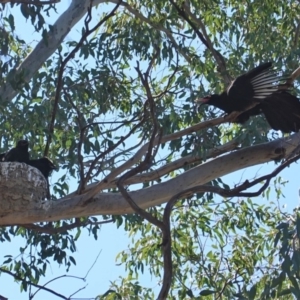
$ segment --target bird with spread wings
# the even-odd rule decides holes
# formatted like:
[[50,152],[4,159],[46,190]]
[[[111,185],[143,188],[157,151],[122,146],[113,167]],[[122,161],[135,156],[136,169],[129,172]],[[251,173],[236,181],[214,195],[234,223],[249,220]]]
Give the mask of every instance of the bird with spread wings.
[[280,130],[286,133],[299,131],[300,127],[300,100],[289,92],[288,86],[284,87],[278,83],[284,79],[279,78],[272,69],[272,63],[268,62],[260,65],[235,79],[223,93],[210,95],[196,101],[202,104],[212,105],[224,111],[229,114],[234,111],[243,111],[233,122],[240,123],[244,123],[252,116],[263,114],[273,130]]

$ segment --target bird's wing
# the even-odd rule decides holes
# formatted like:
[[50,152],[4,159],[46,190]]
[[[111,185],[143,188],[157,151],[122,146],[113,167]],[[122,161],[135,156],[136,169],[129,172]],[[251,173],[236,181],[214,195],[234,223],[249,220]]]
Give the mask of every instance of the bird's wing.
[[3,161],[11,161],[12,157],[13,159],[14,157],[15,148],[13,148],[7,152],[4,156]]
[[298,98],[286,91],[277,92],[266,98],[261,105],[262,111],[271,127],[276,130],[280,130],[284,132],[297,132],[300,128],[300,102]]
[[260,65],[246,73],[236,78],[227,89],[227,93],[229,97],[237,100],[244,101],[248,100],[249,101],[264,99],[279,89],[277,84],[278,80],[276,73],[271,70],[272,65],[271,61]]
[[8,151],[5,155],[3,160],[7,162],[9,161],[14,162],[25,162],[29,160],[29,153],[22,150],[23,149],[16,148],[12,148],[12,149]]

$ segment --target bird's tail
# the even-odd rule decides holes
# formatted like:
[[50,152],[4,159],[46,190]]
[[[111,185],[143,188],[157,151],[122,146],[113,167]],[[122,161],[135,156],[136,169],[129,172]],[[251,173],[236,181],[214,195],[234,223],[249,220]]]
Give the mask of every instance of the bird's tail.
[[298,98],[286,91],[277,91],[263,100],[261,103],[261,109],[271,127],[276,130],[280,130],[283,132],[295,132],[299,131],[300,127],[300,102]]

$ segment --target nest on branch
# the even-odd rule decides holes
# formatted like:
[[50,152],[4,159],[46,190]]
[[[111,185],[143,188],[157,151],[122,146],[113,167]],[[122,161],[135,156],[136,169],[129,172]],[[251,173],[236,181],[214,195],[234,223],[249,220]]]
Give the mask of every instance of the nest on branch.
[[45,178],[39,170],[24,163],[10,162],[0,162],[0,214],[5,212],[22,211],[26,210],[29,207],[41,207],[47,195],[47,182]]

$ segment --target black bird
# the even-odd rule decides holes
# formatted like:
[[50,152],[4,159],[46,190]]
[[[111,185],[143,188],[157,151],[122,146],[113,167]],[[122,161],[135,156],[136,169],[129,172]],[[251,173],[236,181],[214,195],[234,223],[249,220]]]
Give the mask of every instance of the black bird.
[[236,78],[224,92],[219,95],[215,94],[207,96],[197,101],[203,104],[211,105],[219,108],[229,114],[234,111],[243,111],[257,103],[257,105],[239,115],[234,122],[239,123],[243,123],[247,121],[250,116],[254,116],[263,113],[271,128],[285,132],[297,132],[300,128],[300,103],[299,99],[288,92],[288,87],[284,88],[282,84],[280,90],[278,82],[283,78],[278,79],[276,73],[271,70],[272,65],[271,61],[260,65],[246,73]]
[[57,170],[56,166],[53,163],[48,157],[43,157],[43,158],[32,160],[28,160],[26,163],[31,166],[37,168],[44,176],[47,179],[50,175],[53,170]]
[[11,149],[6,153],[2,159],[3,161],[8,162],[26,162],[29,160],[29,156],[28,147],[29,145],[27,140],[19,140],[17,143],[16,147]]

